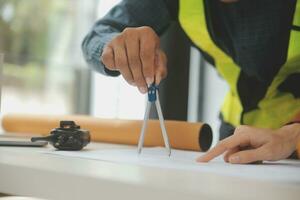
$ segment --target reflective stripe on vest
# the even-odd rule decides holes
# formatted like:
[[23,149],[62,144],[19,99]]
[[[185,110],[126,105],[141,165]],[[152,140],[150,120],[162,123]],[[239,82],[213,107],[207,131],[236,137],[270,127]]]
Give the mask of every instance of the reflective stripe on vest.
[[[215,64],[218,71],[229,84],[230,90],[226,96],[222,108],[222,114],[225,121],[235,126],[240,125],[241,123],[258,127],[273,128],[278,128],[280,127],[289,121],[300,112],[300,98],[295,98],[292,94],[285,92],[285,93],[278,91],[278,87],[287,77],[289,75],[296,72],[300,72],[300,32],[298,31],[291,30],[288,53],[287,61],[274,78],[266,93],[264,98],[259,101],[258,108],[245,113],[244,114],[240,99],[238,95],[237,84],[240,73],[240,69],[227,54],[222,51],[213,41],[207,29],[206,18],[205,13],[204,0],[180,0],[179,9],[179,21],[183,29],[194,43],[194,44],[214,58]],[[293,24],[300,27],[300,0],[298,0],[296,5]]]

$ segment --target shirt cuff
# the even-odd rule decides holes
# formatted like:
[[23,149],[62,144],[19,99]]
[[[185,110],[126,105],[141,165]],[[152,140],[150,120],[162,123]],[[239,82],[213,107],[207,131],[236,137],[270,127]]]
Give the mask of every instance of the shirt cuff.
[[120,72],[107,69],[103,63],[102,62],[100,58],[102,54],[104,48],[106,44],[112,40],[118,33],[112,33],[110,34],[105,36],[100,38],[101,37],[93,37],[89,43],[89,52],[85,55],[87,62],[91,65],[93,69],[105,75],[112,76],[119,76],[120,74]]

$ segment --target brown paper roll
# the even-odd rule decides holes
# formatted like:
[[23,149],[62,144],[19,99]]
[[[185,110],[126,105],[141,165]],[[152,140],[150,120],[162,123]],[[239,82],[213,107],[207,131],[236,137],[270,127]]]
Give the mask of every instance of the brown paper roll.
[[300,142],[298,142],[297,147],[297,154],[299,160],[300,158]]
[[[92,141],[122,144],[137,145],[142,125],[142,120],[130,120],[108,119],[103,119],[94,117],[79,115],[63,115],[59,116],[47,115],[9,114],[3,116],[2,123],[3,129],[7,132],[37,134],[48,135],[52,129],[59,127],[59,122],[62,120],[70,120],[74,121],[83,128],[90,131]],[[205,151],[211,146],[212,140],[212,131],[209,125],[202,123],[190,123],[182,121],[177,121],[165,120],[166,127],[170,142],[172,148],[188,150]],[[158,120],[149,120],[145,136],[144,146],[164,146],[163,140],[160,127]]]

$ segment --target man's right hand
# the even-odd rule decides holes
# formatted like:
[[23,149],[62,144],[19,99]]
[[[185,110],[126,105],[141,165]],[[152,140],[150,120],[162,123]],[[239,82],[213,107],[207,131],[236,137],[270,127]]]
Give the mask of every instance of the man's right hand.
[[165,54],[160,48],[160,43],[159,38],[152,28],[144,26],[145,27],[131,28],[127,28],[106,45],[101,56],[101,60],[107,69],[115,71],[119,71],[127,82],[132,85],[137,86],[141,93],[147,93],[147,86],[155,81],[155,84],[158,85],[162,79],[164,79],[167,75],[167,65],[166,67],[167,59]]

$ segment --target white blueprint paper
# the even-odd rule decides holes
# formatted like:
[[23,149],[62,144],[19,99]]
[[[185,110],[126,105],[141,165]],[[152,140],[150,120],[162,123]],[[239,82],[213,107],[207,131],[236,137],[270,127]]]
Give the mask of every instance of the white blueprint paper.
[[286,160],[275,162],[266,162],[263,164],[257,164],[243,165],[229,164],[224,162],[221,156],[208,163],[199,163],[194,160],[203,153],[188,151],[176,150],[172,149],[172,153],[169,158],[167,151],[163,148],[158,147],[156,148],[144,148],[141,155],[137,155],[137,149],[131,149],[125,148],[98,150],[70,151],[60,151],[46,152],[48,153],[63,156],[105,161],[117,163],[121,163],[146,166],[183,170],[187,170],[209,172],[223,175],[232,176],[262,180],[295,182],[300,183],[300,161],[294,161]]

